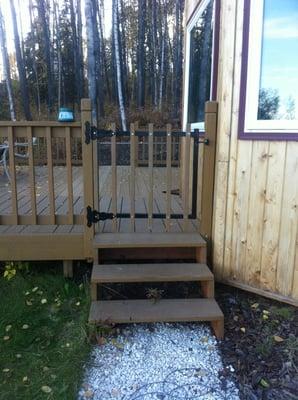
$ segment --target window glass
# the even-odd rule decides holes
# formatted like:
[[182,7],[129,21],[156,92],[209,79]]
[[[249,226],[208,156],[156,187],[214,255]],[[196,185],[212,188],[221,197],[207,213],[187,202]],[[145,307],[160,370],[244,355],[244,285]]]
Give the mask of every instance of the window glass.
[[264,0],[263,21],[263,29],[260,78],[258,113],[257,120],[298,120],[298,0]]
[[188,123],[200,122],[204,122],[204,110],[206,101],[210,100],[211,82],[212,58],[213,25],[213,14],[214,1],[210,0],[207,5],[200,14],[195,24],[190,32],[190,53],[189,76],[188,109]]

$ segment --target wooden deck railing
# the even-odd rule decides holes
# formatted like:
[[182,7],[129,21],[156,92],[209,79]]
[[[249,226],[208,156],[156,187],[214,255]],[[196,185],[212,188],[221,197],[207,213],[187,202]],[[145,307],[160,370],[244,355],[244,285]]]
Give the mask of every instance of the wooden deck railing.
[[[81,105],[81,122],[63,124],[56,122],[0,122],[0,143],[7,142],[9,150],[9,164],[10,184],[4,175],[0,177],[0,189],[7,188],[0,192],[0,225],[84,225],[85,256],[92,258],[92,243],[95,227],[86,227],[86,208],[98,209],[98,146],[102,145],[95,139],[86,144],[86,122],[91,123],[91,100],[83,99]],[[146,219],[148,227],[151,231],[154,218],[164,219],[166,231],[170,232],[172,219],[181,219],[182,231],[188,231],[189,217],[198,219],[200,232],[207,238],[211,238],[215,154],[217,123],[217,102],[206,102],[205,137],[210,143],[201,151],[194,153],[196,135],[191,134],[189,126],[185,132],[176,133],[168,124],[166,132],[156,132],[151,123],[146,131],[140,131],[131,125],[130,132],[124,133],[130,148],[129,156],[128,197],[129,208],[125,218],[130,219],[131,232],[135,230],[135,219]],[[111,207],[109,212],[117,216],[119,207],[117,184],[117,137],[113,134],[110,140],[111,162]],[[141,161],[146,165],[146,179],[142,200],[143,214],[136,206],[136,170]],[[158,189],[163,209],[156,216],[156,191],[154,187],[154,167],[160,165],[160,161],[164,162],[163,181]],[[177,210],[173,205],[172,189],[179,187],[179,177],[174,183],[172,172],[177,164],[181,165],[181,161],[185,160],[179,171],[183,183],[180,187],[181,201]],[[16,143],[25,143],[22,159],[16,158]],[[163,143],[162,156],[157,160],[154,141]],[[57,141],[63,155],[63,167],[57,166]],[[82,159],[82,166],[77,166],[73,156],[74,146]],[[146,143],[146,148],[140,161],[140,143]],[[117,230],[118,222],[116,216],[112,223],[113,231]],[[194,193],[197,193],[198,202],[194,202]],[[37,152],[42,148],[43,155]],[[196,172],[199,164],[199,173]]]
[[[83,214],[74,214],[74,196],[72,145],[75,140],[81,140],[81,123],[75,123],[64,124],[52,122],[0,122],[0,139],[2,143],[7,142],[9,146],[9,157],[10,193],[6,197],[11,204],[10,211],[0,214],[0,224],[5,225],[70,225],[83,223]],[[63,144],[66,157],[66,185],[59,187],[59,194],[55,180],[53,154],[54,144],[57,139]],[[37,198],[36,167],[43,164],[43,168],[47,168],[47,175],[43,178],[47,180],[47,184],[42,186],[44,191],[47,186],[47,192],[46,196],[48,205],[45,210],[38,210]],[[18,170],[20,167],[25,168],[27,173],[26,182],[26,186],[18,187],[23,183],[18,181]],[[23,212],[25,208],[20,205],[19,198],[20,196],[29,198],[31,205],[30,213],[27,206],[25,213]],[[41,162],[40,157],[35,157],[35,147],[41,146],[41,142],[45,148],[45,156]],[[22,159],[16,156],[16,143],[25,143]],[[41,194],[45,197],[45,192]]]

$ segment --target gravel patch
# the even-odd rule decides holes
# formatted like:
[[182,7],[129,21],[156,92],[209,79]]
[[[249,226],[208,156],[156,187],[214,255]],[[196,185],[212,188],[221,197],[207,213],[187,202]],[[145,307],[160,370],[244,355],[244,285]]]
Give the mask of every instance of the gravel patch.
[[223,399],[232,400],[239,400],[238,390],[233,381],[228,378],[234,371],[232,367],[223,367],[216,340],[208,326],[201,324],[162,324],[142,325],[138,324],[124,327],[116,337],[109,339],[106,344],[94,347],[90,361],[86,367],[84,383],[79,394],[79,400],[93,399],[98,400],[182,400],[219,400]]

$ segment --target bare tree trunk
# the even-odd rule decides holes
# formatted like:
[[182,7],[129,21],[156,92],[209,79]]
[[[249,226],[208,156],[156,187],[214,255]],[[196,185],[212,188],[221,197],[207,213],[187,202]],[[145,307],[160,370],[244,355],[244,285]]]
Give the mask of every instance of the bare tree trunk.
[[146,9],[146,0],[138,0],[138,46],[137,69],[137,75],[138,87],[137,94],[138,92],[137,99],[137,104],[138,108],[144,108],[145,104],[145,48],[144,50],[145,42],[145,31]]
[[[41,112],[41,108],[40,91],[38,75],[37,67],[36,62],[36,53],[34,43],[31,50],[32,52],[32,63],[35,80],[36,88],[36,101],[38,113],[38,114],[40,118]],[[32,0],[29,0],[29,8],[30,22],[31,32],[36,40],[36,36],[34,32],[33,21],[33,7]]]
[[157,18],[156,5],[157,7],[156,0],[152,0],[152,16],[151,20],[152,28],[152,42],[153,64],[152,62],[153,68],[153,104],[155,109],[157,107],[158,99],[158,94],[157,75],[157,71],[156,67],[157,59],[157,26],[156,22]]
[[61,53],[60,32],[59,8],[59,5],[55,0],[54,5],[54,18],[56,29],[56,44],[57,52],[58,72],[58,88],[57,92],[58,98],[58,110],[60,109],[61,105],[61,95],[62,75],[62,66]]
[[110,101],[111,101],[111,95],[110,80],[108,72],[105,43],[104,36],[104,6],[103,1],[100,1],[99,8],[99,31],[101,46],[102,66],[104,75],[104,79],[106,86],[107,93]]
[[73,57],[74,70],[75,86],[76,89],[75,93],[75,97],[77,105],[79,105],[80,101],[80,84],[79,63],[79,57],[78,40],[77,33],[76,20],[75,13],[74,4],[73,0],[69,0],[70,9],[71,27],[72,35]]
[[93,24],[94,34],[95,50],[96,72],[97,94],[98,116],[103,118],[104,114],[104,101],[103,72],[102,53],[102,49],[101,42],[99,34],[98,25],[98,20],[100,17],[100,13],[99,9],[98,2],[93,2]]
[[8,96],[11,120],[14,121],[16,120],[15,107],[13,97],[13,93],[10,72],[10,66],[8,54],[7,49],[6,34],[3,16],[2,12],[0,7],[0,41],[2,57],[3,65],[4,79],[5,79]]
[[16,53],[16,57],[17,63],[20,82],[20,87],[23,107],[25,118],[28,120],[32,120],[30,109],[30,101],[28,88],[27,84],[25,68],[24,63],[21,52],[20,42],[18,30],[16,14],[13,0],[10,0],[10,4],[12,19],[14,34],[14,41]]
[[38,0],[38,11],[40,20],[42,25],[42,29],[44,44],[44,55],[46,64],[47,72],[47,76],[48,98],[48,111],[50,115],[53,111],[54,87],[53,83],[52,68],[51,62],[50,37],[49,23],[47,19],[46,13],[46,9],[45,0]]
[[97,125],[97,110],[96,87],[96,71],[95,48],[94,38],[93,23],[93,4],[92,0],[85,0],[85,16],[86,20],[87,42],[87,60],[88,82],[88,88],[89,96],[91,100],[92,108],[92,123]]
[[78,43],[77,41],[78,51],[78,66],[79,70],[77,72],[79,76],[79,82],[80,82],[78,95],[80,99],[84,96],[84,66],[83,55],[82,34],[82,25],[81,4],[81,0],[77,0],[76,8],[77,20],[77,37]]
[[119,105],[121,121],[122,126],[122,130],[126,131],[127,130],[126,121],[124,102],[122,90],[122,82],[121,71],[120,58],[119,47],[118,24],[118,0],[113,0],[112,15],[113,16],[112,27],[114,35],[115,59],[116,68],[117,82],[117,88]]

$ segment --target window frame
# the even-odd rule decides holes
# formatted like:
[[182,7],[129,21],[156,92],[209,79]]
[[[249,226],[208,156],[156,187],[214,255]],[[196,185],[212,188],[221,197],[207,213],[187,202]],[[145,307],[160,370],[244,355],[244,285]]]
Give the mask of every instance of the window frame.
[[[189,18],[186,25],[185,36],[185,68],[183,104],[183,128],[185,131],[188,123],[189,85],[190,53],[190,42],[191,44],[190,35],[192,30],[201,14],[207,6],[207,5],[210,0],[201,0]],[[214,18],[214,25],[212,43],[212,57],[211,72],[210,95],[210,101],[215,101],[217,96],[218,63],[219,47],[219,38],[220,16],[220,0],[214,0],[214,9],[215,13]],[[198,129],[203,133],[205,128],[201,126],[202,122],[191,123],[191,130]]]
[[[239,139],[256,140],[291,140],[298,141],[298,120],[257,120],[258,102],[260,83],[263,31],[263,24],[264,0],[247,0],[244,2],[243,25],[242,62],[241,73],[239,111],[239,118],[238,135]],[[254,57],[249,56],[254,53]],[[250,62],[253,58],[254,62]],[[256,75],[259,79],[255,79]]]

